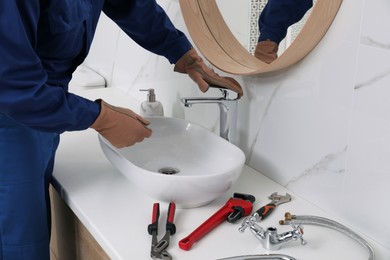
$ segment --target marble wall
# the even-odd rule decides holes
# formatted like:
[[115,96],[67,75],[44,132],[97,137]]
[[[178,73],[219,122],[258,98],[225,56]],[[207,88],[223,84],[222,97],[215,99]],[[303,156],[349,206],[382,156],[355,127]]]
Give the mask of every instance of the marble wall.
[[[344,0],[339,13],[329,31],[317,47],[302,61],[286,71],[267,76],[234,77],[244,86],[245,95],[239,102],[239,145],[247,155],[247,164],[309,201],[319,206],[335,216],[342,219],[352,227],[390,249],[390,222],[386,220],[390,213],[390,208],[387,203],[390,196],[386,191],[390,186],[390,75],[390,19],[390,2],[386,0]],[[138,90],[142,88],[155,88],[157,97],[164,105],[166,115],[184,118],[198,123],[214,131],[218,130],[218,108],[212,105],[184,108],[179,101],[179,97],[203,95],[187,76],[173,72],[173,67],[166,59],[149,53],[138,46],[103,15],[93,45],[85,64],[105,77],[110,87],[118,87],[140,100],[145,100],[145,93]],[[159,0],[176,26],[187,34],[177,1]],[[206,95],[218,95],[214,90]]]

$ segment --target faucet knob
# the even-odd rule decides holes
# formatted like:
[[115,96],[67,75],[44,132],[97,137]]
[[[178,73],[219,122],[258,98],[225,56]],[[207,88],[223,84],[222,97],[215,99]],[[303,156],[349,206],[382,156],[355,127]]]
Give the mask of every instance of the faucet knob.
[[303,245],[307,244],[307,243],[306,239],[305,241],[303,237],[304,231],[304,227],[301,225],[297,225],[292,222],[292,223],[289,224],[292,226],[294,235],[294,240],[297,240],[299,238],[301,240],[301,244]]
[[229,97],[229,93],[228,89],[227,89],[223,87],[214,85],[211,85],[208,87],[212,88],[216,88],[220,90],[222,94],[222,99],[225,100],[235,100],[238,98],[234,99],[230,99]]
[[226,100],[229,98],[229,94],[227,90],[225,89],[220,89],[220,90],[222,93],[223,98]]
[[239,228],[238,227],[239,232],[243,233],[246,229],[248,227],[250,227],[254,225],[256,221],[259,221],[260,219],[259,214],[256,212],[255,211],[252,215],[244,219]]

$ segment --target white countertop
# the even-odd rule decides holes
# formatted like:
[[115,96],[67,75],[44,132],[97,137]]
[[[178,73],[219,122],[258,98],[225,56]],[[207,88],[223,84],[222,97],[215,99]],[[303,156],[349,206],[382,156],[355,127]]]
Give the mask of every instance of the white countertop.
[[[91,130],[76,132],[63,133],[57,154],[54,172],[54,186],[65,201],[106,252],[113,259],[150,259],[151,236],[147,233],[147,226],[151,223],[152,206],[155,201],[140,191],[113,167],[101,151],[96,131]],[[342,223],[342,221],[331,216],[319,208],[307,202],[273,181],[249,167],[245,166],[242,174],[237,183],[224,195],[210,204],[200,208],[176,210],[175,221],[177,232],[172,238],[167,251],[176,259],[194,260],[205,259],[215,259],[233,256],[272,253],[289,255],[297,259],[320,260],[343,260],[347,259],[362,260],[369,259],[365,248],[353,240],[335,230],[314,226],[305,226],[304,238],[308,241],[307,245],[302,246],[298,240],[288,243],[278,251],[267,251],[260,246],[260,241],[248,230],[243,234],[238,232],[241,221],[236,224],[224,222],[204,237],[187,252],[179,248],[178,242],[185,237],[219,209],[236,192],[251,194],[256,197],[254,211],[271,201],[267,197],[274,192],[281,194],[290,193],[293,201],[281,205],[266,219],[258,223],[262,227],[276,226],[279,233],[291,230],[291,226],[279,226],[278,221],[283,218],[285,212],[290,212],[297,215],[315,215],[330,218]],[[83,91],[78,93],[92,99],[101,98],[116,105],[127,106],[138,113],[139,102],[129,97],[120,90],[109,88]],[[376,252],[376,259],[383,260],[390,259],[390,251],[367,238]],[[165,232],[165,221],[168,204],[160,203],[160,210],[159,239]]]

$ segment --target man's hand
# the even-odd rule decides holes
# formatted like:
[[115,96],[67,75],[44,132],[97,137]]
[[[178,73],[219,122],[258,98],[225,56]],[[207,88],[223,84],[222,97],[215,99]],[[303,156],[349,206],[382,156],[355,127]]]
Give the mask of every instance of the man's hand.
[[183,55],[175,64],[174,71],[188,74],[191,79],[196,82],[202,92],[206,92],[210,85],[217,86],[232,90],[237,93],[239,98],[243,95],[243,91],[240,85],[237,81],[232,78],[228,77],[222,77],[217,74],[204,63],[201,57],[197,54],[196,50],[192,48],[192,49]]
[[141,142],[146,138],[150,137],[152,133],[151,129],[147,127],[150,122],[144,119],[140,116],[129,109],[118,107],[113,106],[107,103],[102,100],[97,100],[101,106],[101,111],[99,115],[91,127],[97,131],[117,148],[121,148],[133,145],[137,142]]

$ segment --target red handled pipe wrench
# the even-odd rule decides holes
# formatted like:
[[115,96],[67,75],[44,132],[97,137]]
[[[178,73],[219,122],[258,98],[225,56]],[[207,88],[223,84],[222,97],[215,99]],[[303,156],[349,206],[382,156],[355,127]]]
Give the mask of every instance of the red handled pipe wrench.
[[202,224],[189,235],[180,241],[179,242],[179,247],[184,250],[190,250],[193,244],[198,241],[204,236],[221,223],[226,220],[229,222],[233,223],[242,218],[249,215],[252,211],[255,198],[254,196],[246,194],[234,193],[233,197],[228,200],[225,205],[221,208],[213,215]]
[[171,255],[167,252],[166,248],[169,246],[170,236],[176,233],[176,227],[174,223],[173,224],[176,206],[175,203],[170,203],[168,209],[166,227],[166,233],[160,241],[157,241],[158,229],[158,221],[160,214],[159,203],[154,203],[153,208],[152,219],[152,223],[148,225],[148,233],[152,235],[151,250],[151,257],[154,259],[161,259],[168,260],[172,259]]

